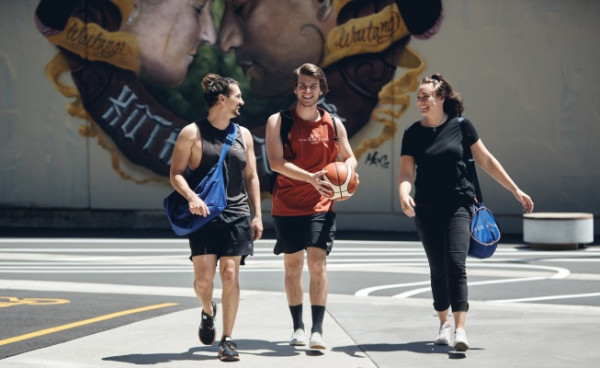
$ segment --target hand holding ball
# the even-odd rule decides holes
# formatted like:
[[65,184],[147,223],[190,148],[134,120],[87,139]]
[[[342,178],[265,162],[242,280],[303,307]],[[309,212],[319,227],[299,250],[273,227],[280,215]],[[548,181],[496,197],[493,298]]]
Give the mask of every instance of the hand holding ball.
[[326,182],[330,183],[334,194],[329,198],[332,200],[343,200],[352,196],[355,192],[358,186],[359,182],[357,173],[347,164],[343,162],[334,162],[327,165],[324,169],[326,172],[323,178]]

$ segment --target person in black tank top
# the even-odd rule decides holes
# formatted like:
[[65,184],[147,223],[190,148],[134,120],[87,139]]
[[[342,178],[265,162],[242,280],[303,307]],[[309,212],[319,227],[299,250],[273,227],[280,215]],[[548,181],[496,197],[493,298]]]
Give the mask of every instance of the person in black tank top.
[[[213,220],[189,236],[189,242],[194,270],[194,289],[202,305],[201,321],[199,335],[201,342],[211,346],[216,338],[215,318],[218,306],[213,302],[214,277],[218,261],[222,286],[223,328],[218,350],[219,359],[226,361],[240,360],[232,334],[240,297],[238,278],[240,265],[244,264],[246,257],[253,254],[253,242],[262,236],[263,229],[259,186],[253,140],[249,129],[239,126],[236,137],[225,158],[224,171],[228,206]],[[209,109],[208,116],[200,121],[186,125],[179,134],[173,152],[170,171],[170,180],[173,187],[188,200],[190,212],[199,216],[208,216],[208,208],[193,190],[219,158],[229,124],[235,124],[230,120],[240,115],[239,109],[244,103],[238,83],[234,80],[209,73],[202,81],[205,101]]]
[[[451,329],[448,318],[450,307],[454,316],[455,328],[453,345],[456,350],[465,352],[469,347],[465,331],[466,315],[469,308],[466,269],[466,261],[470,240],[469,226],[475,189],[466,169],[465,152],[470,148],[476,162],[501,185],[510,190],[526,212],[533,211],[533,203],[530,197],[515,184],[500,164],[484,146],[472,123],[464,117],[461,123],[458,117],[462,116],[463,108],[461,97],[440,74],[436,74],[422,79],[417,95],[417,104],[423,117],[405,130],[402,142],[399,181],[399,193],[403,213],[414,218],[418,234],[422,242],[429,262],[432,293],[440,324],[435,344],[448,345],[451,339]],[[415,191],[414,199],[410,195],[414,184]]]

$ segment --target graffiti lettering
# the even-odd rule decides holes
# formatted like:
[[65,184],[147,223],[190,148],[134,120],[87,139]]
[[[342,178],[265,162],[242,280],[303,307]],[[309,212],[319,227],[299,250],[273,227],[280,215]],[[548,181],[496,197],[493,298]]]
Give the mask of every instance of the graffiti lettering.
[[[162,145],[159,156],[159,159],[169,165],[171,162],[171,155],[179,129],[172,130],[164,141],[157,143],[157,137],[162,130],[172,128],[173,124],[165,118],[151,113],[148,105],[133,103],[137,100],[137,96],[126,84],[117,98],[110,97],[109,100],[112,105],[104,113],[102,117],[110,127],[121,129],[124,138],[137,143],[142,142],[141,146],[143,151],[148,152],[156,144]],[[150,124],[150,131],[148,134],[148,129],[141,129]]]
[[365,164],[371,166],[378,166],[382,168],[389,168],[390,163],[388,159],[388,156],[384,154],[385,155],[379,156],[378,151],[374,151],[376,152],[369,153],[366,158],[365,160]]
[[66,35],[66,39],[73,43],[77,43],[91,49],[95,50],[94,54],[96,54],[106,58],[110,58],[122,52],[126,45],[126,43],[106,39],[101,31],[95,34],[91,33],[92,30],[87,27],[81,27],[76,23],[71,23],[71,27],[67,29]]
[[372,20],[367,26],[361,28],[356,25],[352,25],[351,29],[347,31],[346,28],[342,28],[339,35],[339,39],[334,44],[341,48],[348,48],[357,43],[375,43],[381,45],[391,41],[395,31],[401,27],[402,23],[401,14],[392,11],[391,16],[388,20],[383,21],[378,25],[374,25]]

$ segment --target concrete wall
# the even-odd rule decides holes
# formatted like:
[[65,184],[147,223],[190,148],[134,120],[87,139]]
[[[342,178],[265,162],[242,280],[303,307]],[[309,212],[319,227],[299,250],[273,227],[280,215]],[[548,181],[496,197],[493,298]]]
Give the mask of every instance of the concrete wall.
[[[441,29],[427,40],[412,38],[409,45],[425,62],[418,78],[436,72],[444,74],[465,99],[465,113],[474,123],[487,148],[496,156],[519,186],[533,198],[537,211],[591,212],[597,216],[600,209],[600,192],[596,187],[600,181],[600,111],[596,100],[600,93],[600,72],[597,66],[600,55],[600,2],[579,0],[544,1],[540,0],[463,0],[445,1]],[[96,211],[123,211],[139,213],[149,227],[166,226],[161,214],[162,198],[171,191],[167,178],[142,165],[134,164],[121,154],[119,146],[100,134],[94,136],[92,123],[67,112],[67,104],[73,101],[57,91],[45,75],[44,68],[57,53],[57,49],[38,32],[32,19],[37,1],[0,1],[0,120],[0,226],[86,226],[61,215],[70,210],[88,213]],[[410,105],[393,123],[398,130],[379,147],[368,148],[360,157],[361,187],[353,199],[337,205],[339,229],[401,231],[414,231],[414,224],[401,213],[396,190],[401,137],[404,129],[420,117],[414,101],[414,89],[409,91]],[[499,218],[505,231],[516,234],[522,231],[521,209],[510,193],[482,172],[480,179],[487,204]],[[372,121],[351,138],[354,149],[382,128]],[[64,84],[72,84],[69,74],[60,76]],[[269,199],[263,201],[265,214],[270,209]],[[406,72],[399,66],[395,76],[402,77]],[[145,226],[134,221],[126,226]],[[35,223],[30,221],[32,216],[39,216]]]

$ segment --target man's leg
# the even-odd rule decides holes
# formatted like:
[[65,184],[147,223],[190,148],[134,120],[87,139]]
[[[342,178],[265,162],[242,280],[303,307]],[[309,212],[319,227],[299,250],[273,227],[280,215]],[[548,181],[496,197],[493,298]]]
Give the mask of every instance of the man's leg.
[[194,289],[202,304],[201,321],[199,331],[199,338],[202,343],[206,345],[211,345],[215,340],[216,333],[215,322],[216,311],[213,307],[217,307],[212,300],[212,296],[214,287],[213,281],[216,270],[216,255],[199,255],[192,258],[194,269]]
[[239,305],[240,298],[239,275],[239,269],[241,260],[241,256],[237,256],[233,257],[220,257],[220,275],[222,283],[223,329],[222,337],[227,336],[231,337]]
[[304,251],[302,250],[292,254],[284,254],[285,280],[285,287],[288,303],[291,306],[302,304],[303,300],[303,295],[302,274],[304,263]]
[[290,341],[290,345],[297,346],[302,346],[307,344],[308,340],[304,332],[303,313],[303,294],[302,275],[304,264],[304,250],[291,254],[284,254],[285,278],[285,286],[288,304],[293,322],[293,331]]
[[192,259],[194,270],[194,290],[196,294],[201,302],[204,313],[210,316],[215,315],[212,306],[212,301],[214,285],[213,281],[216,271],[217,257],[213,253],[208,255],[198,255],[193,257]]
[[322,326],[327,298],[328,286],[328,281],[326,269],[326,250],[315,247],[307,247],[307,260],[310,276],[310,294],[312,318],[313,325],[311,331],[310,348],[325,349],[325,344],[322,338],[323,331]]
[[326,250],[315,247],[307,247],[307,260],[310,277],[310,300],[312,305],[319,305],[323,306],[326,305],[328,288],[328,281],[326,267]]

